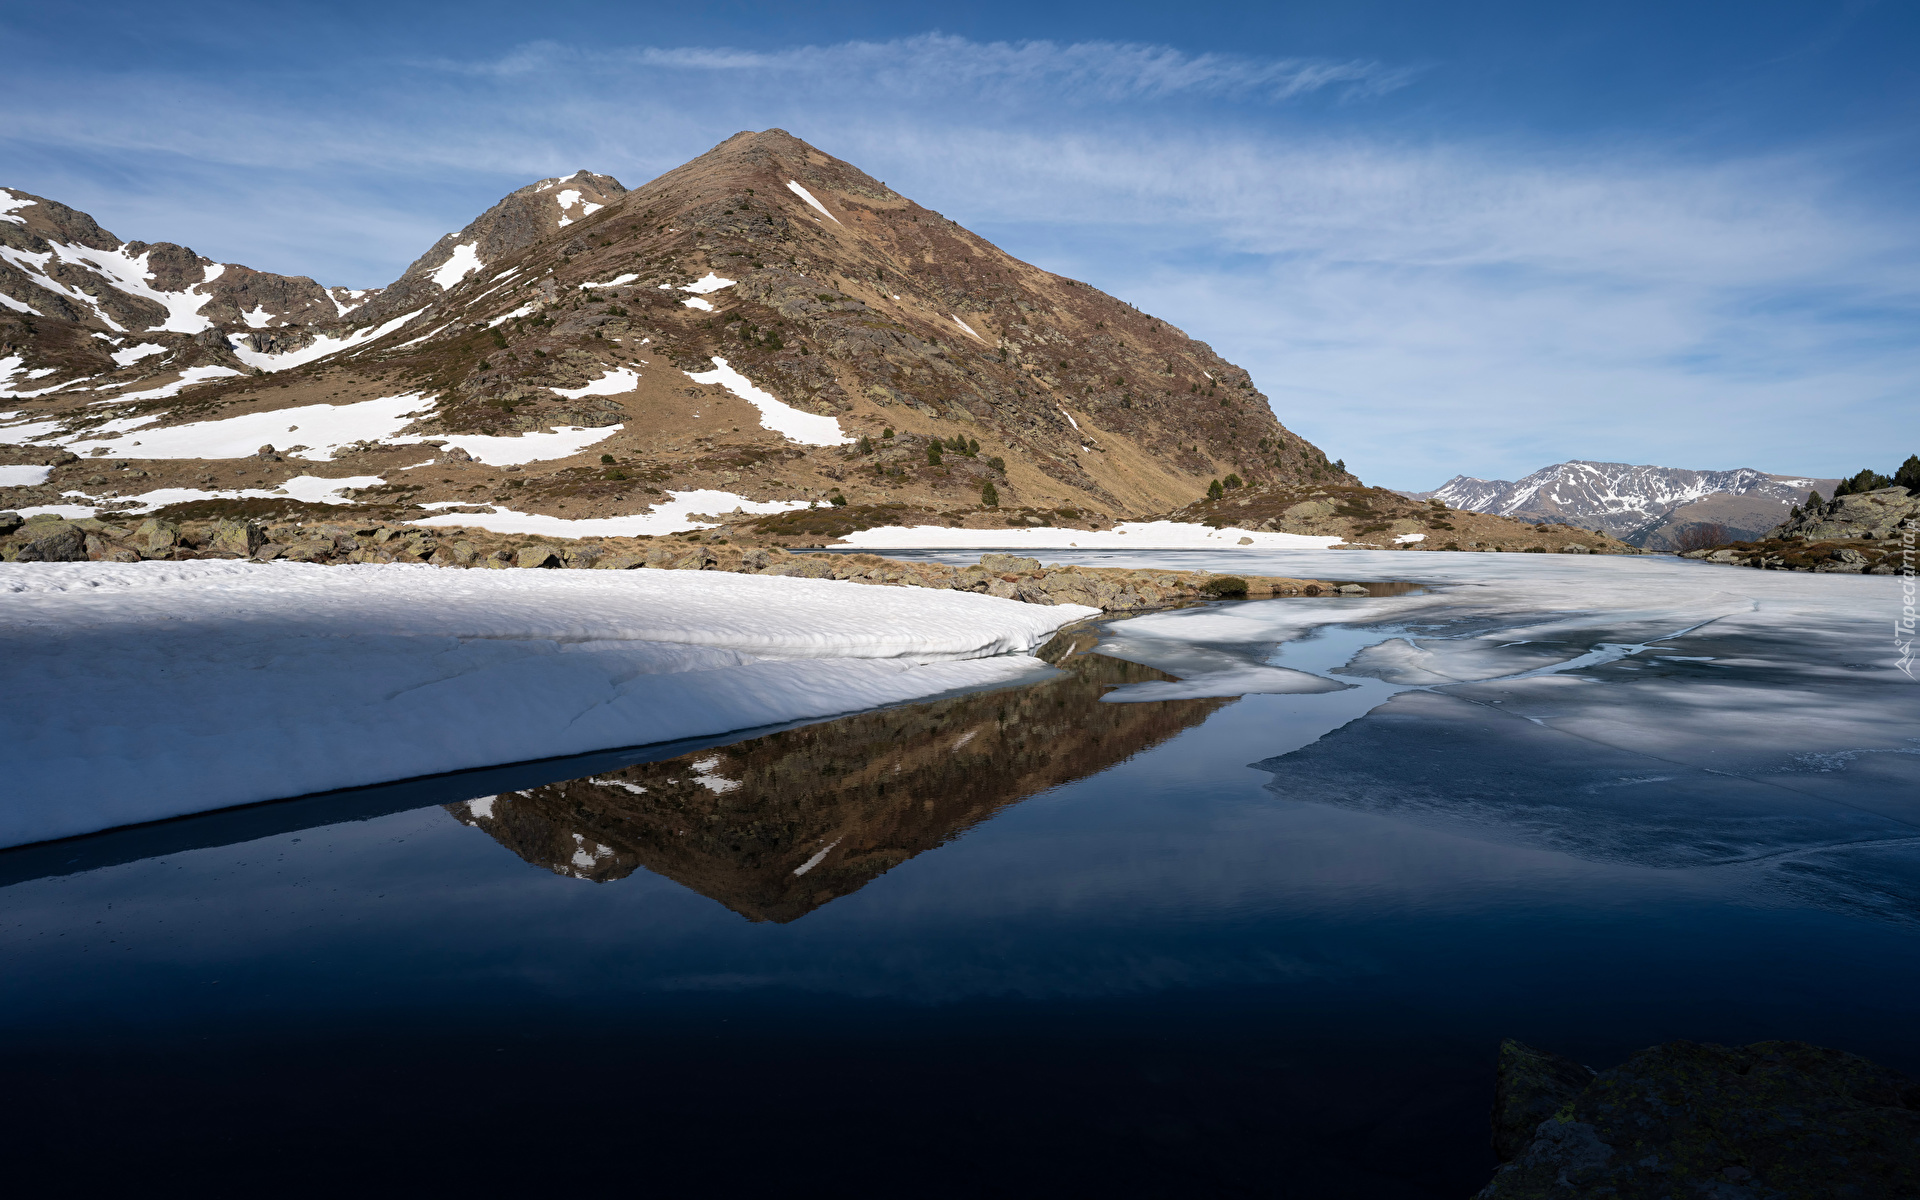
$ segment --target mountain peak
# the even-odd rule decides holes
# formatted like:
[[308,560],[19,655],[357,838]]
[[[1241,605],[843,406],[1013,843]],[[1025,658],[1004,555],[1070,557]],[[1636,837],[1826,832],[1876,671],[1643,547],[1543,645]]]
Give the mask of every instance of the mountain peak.
[[[1038,524],[1157,515],[1193,501],[1214,481],[1353,484],[1345,469],[1279,423],[1246,371],[1166,322],[1085,284],[1032,266],[784,130],[745,131],[636,189],[587,170],[526,184],[432,246],[387,288],[357,294],[300,280],[313,313],[297,320],[286,302],[216,310],[210,293],[238,281],[264,295],[270,278],[181,252],[174,309],[210,314],[192,336],[135,348],[77,310],[64,324],[0,331],[0,362],[38,374],[56,339],[87,360],[88,379],[57,371],[34,405],[36,426],[62,442],[83,441],[84,385],[164,375],[152,412],[162,424],[295,405],[419,398],[406,421],[356,445],[363,473],[400,469],[381,458],[380,437],[483,440],[542,468],[500,480],[518,520],[567,521],[640,512],[676,493],[727,496],[724,507],[833,501],[841,523]],[[386,479],[418,502],[467,506],[492,494],[479,467]],[[100,453],[137,458],[147,434],[100,445]],[[0,277],[0,293],[38,302],[44,295]],[[29,236],[23,222],[0,221],[0,237]],[[294,419],[277,440],[304,438],[308,422]],[[166,398],[191,386],[178,417]]]

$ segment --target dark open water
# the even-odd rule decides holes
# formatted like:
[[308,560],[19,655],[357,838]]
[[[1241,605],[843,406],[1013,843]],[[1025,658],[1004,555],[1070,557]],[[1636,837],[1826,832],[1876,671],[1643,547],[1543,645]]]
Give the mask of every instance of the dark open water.
[[[1804,1038],[1920,1069],[1920,941],[1910,914],[1757,894],[1739,869],[1635,865],[1635,855],[1581,854],[1344,801],[1323,770],[1256,764],[1325,697],[1273,695],[1103,705],[1108,688],[1168,677],[1091,651],[1083,637],[1052,680],[730,740],[594,756],[324,797],[0,855],[0,1058],[9,1179],[26,1194],[502,1194],[530,1189],[658,1195],[1466,1197],[1491,1174],[1485,1126],[1497,1040],[1510,1035],[1604,1066],[1656,1041]],[[1402,767],[1411,785],[1433,775],[1416,757]]]

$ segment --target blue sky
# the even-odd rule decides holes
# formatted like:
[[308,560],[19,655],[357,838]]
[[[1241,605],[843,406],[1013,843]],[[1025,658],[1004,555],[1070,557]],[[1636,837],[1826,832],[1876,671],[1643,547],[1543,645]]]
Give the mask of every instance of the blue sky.
[[359,287],[387,282],[435,239],[527,180],[586,167],[637,185],[742,129],[784,127],[1038,264],[1089,281],[1175,323],[1250,369],[1284,421],[1376,484],[1430,488],[1454,473],[1510,478],[1568,457],[1834,475],[1920,453],[1920,54],[1920,9],[1909,3],[1543,3],[901,4],[106,3],[77,8],[0,2],[0,183],[65,200],[124,238],[179,241],[217,258]]

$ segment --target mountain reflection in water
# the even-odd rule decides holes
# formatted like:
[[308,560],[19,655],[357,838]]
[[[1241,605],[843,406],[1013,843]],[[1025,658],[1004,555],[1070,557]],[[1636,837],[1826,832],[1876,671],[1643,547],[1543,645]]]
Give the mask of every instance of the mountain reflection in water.
[[1202,722],[1229,699],[1180,700],[1153,704],[1100,704],[1098,698],[1113,687],[1172,678],[1157,669],[1085,652],[1098,639],[1090,634],[1073,639],[1050,681],[1015,689],[975,693],[786,730],[736,744],[444,807],[456,820],[482,830],[529,863],[584,880],[611,883],[644,868],[717,901],[750,921],[787,923],[863,886],[900,863],[939,845],[1025,798],[1101,771]]

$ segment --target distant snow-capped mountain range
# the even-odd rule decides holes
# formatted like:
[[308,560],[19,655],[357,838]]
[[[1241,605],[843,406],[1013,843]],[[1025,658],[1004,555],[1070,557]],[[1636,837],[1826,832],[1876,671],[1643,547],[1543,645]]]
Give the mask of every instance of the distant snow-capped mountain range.
[[1830,496],[1839,480],[1764,473],[1750,468],[1715,471],[1575,460],[1552,465],[1515,481],[1491,480],[1459,475],[1432,491],[1402,493],[1417,499],[1437,499],[1454,508],[1539,522],[1557,522],[1597,530],[1650,549],[1670,549],[1673,536],[1690,525],[1721,524],[1732,538],[1755,538],[1787,518],[1793,504],[1804,502],[1811,490]]

